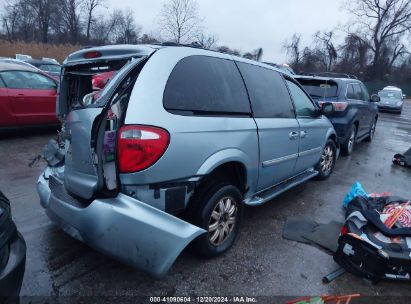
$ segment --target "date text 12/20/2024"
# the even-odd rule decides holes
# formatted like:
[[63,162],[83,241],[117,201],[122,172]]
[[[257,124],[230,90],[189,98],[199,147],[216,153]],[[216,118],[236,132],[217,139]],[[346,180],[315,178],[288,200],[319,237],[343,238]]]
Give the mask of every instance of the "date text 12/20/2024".
[[257,299],[253,297],[239,296],[227,297],[199,296],[194,297],[150,297],[150,303],[257,303]]

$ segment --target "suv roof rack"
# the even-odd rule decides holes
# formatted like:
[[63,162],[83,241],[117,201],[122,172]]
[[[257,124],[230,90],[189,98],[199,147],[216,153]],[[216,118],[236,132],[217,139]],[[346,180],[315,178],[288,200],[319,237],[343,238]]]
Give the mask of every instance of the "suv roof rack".
[[318,72],[314,73],[310,72],[303,72],[299,75],[318,77],[325,77],[338,78],[342,78],[359,79],[354,75],[347,74],[343,73],[327,72]]
[[209,50],[209,49],[202,47],[199,43],[195,42],[188,44],[183,44],[170,41],[165,41],[167,42],[157,43],[153,43],[153,45],[166,46],[173,46],[190,47],[202,49]]

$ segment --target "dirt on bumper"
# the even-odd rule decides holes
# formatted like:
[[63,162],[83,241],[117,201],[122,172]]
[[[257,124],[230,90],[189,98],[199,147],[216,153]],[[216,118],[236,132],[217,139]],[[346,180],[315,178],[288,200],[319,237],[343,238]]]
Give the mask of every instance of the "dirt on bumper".
[[194,239],[206,231],[204,230],[133,198],[120,193],[116,198],[96,199],[87,206],[83,208],[69,204],[51,190],[49,186],[49,181],[52,177],[54,182],[60,180],[51,172],[51,168],[47,168],[39,178],[37,188],[41,204],[46,210],[47,214],[54,223],[71,236],[108,255],[120,260],[157,278],[165,276],[170,267],[183,249]]

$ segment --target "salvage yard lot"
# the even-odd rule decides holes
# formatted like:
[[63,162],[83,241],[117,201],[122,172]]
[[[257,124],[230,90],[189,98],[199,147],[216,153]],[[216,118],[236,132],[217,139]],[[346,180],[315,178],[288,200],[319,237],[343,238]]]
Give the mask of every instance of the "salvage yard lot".
[[39,204],[35,186],[38,176],[46,165],[41,161],[32,167],[27,166],[40,152],[43,145],[55,134],[56,130],[43,128],[0,133],[0,188],[11,201],[14,220],[27,243],[27,264],[21,295],[54,296],[79,295],[95,296],[100,295],[114,296],[133,295],[153,296],[174,295],[221,296],[226,295],[265,296],[278,295],[282,296],[359,293],[365,295],[394,295],[411,296],[410,283],[384,282],[374,286],[347,273],[327,286],[321,283],[321,278],[336,268],[331,256],[314,247],[285,240],[281,236],[283,224],[288,216],[299,215],[321,222],[327,222],[331,220],[343,221],[342,200],[354,181],[359,180],[368,192],[380,192],[387,191],[411,199],[411,170],[390,165],[392,157],[395,153],[406,151],[411,145],[411,100],[407,100],[402,115],[381,113],[374,142],[357,144],[352,157],[340,157],[333,174],[326,182],[310,181],[293,189],[261,207],[246,208],[242,229],[238,241],[230,251],[217,259],[207,260],[196,257],[186,250],[178,259],[165,279],[156,281],[144,274],[99,253],[70,237],[52,225]]

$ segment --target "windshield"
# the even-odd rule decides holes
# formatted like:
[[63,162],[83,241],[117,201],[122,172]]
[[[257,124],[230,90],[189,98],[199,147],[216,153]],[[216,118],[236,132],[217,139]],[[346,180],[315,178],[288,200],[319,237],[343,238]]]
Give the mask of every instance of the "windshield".
[[309,94],[312,98],[328,98],[337,97],[338,95],[338,84],[333,81],[316,80],[308,79],[297,79],[304,88]]
[[383,90],[378,93],[379,97],[384,98],[398,99],[402,99],[402,96],[400,91],[387,90]]

